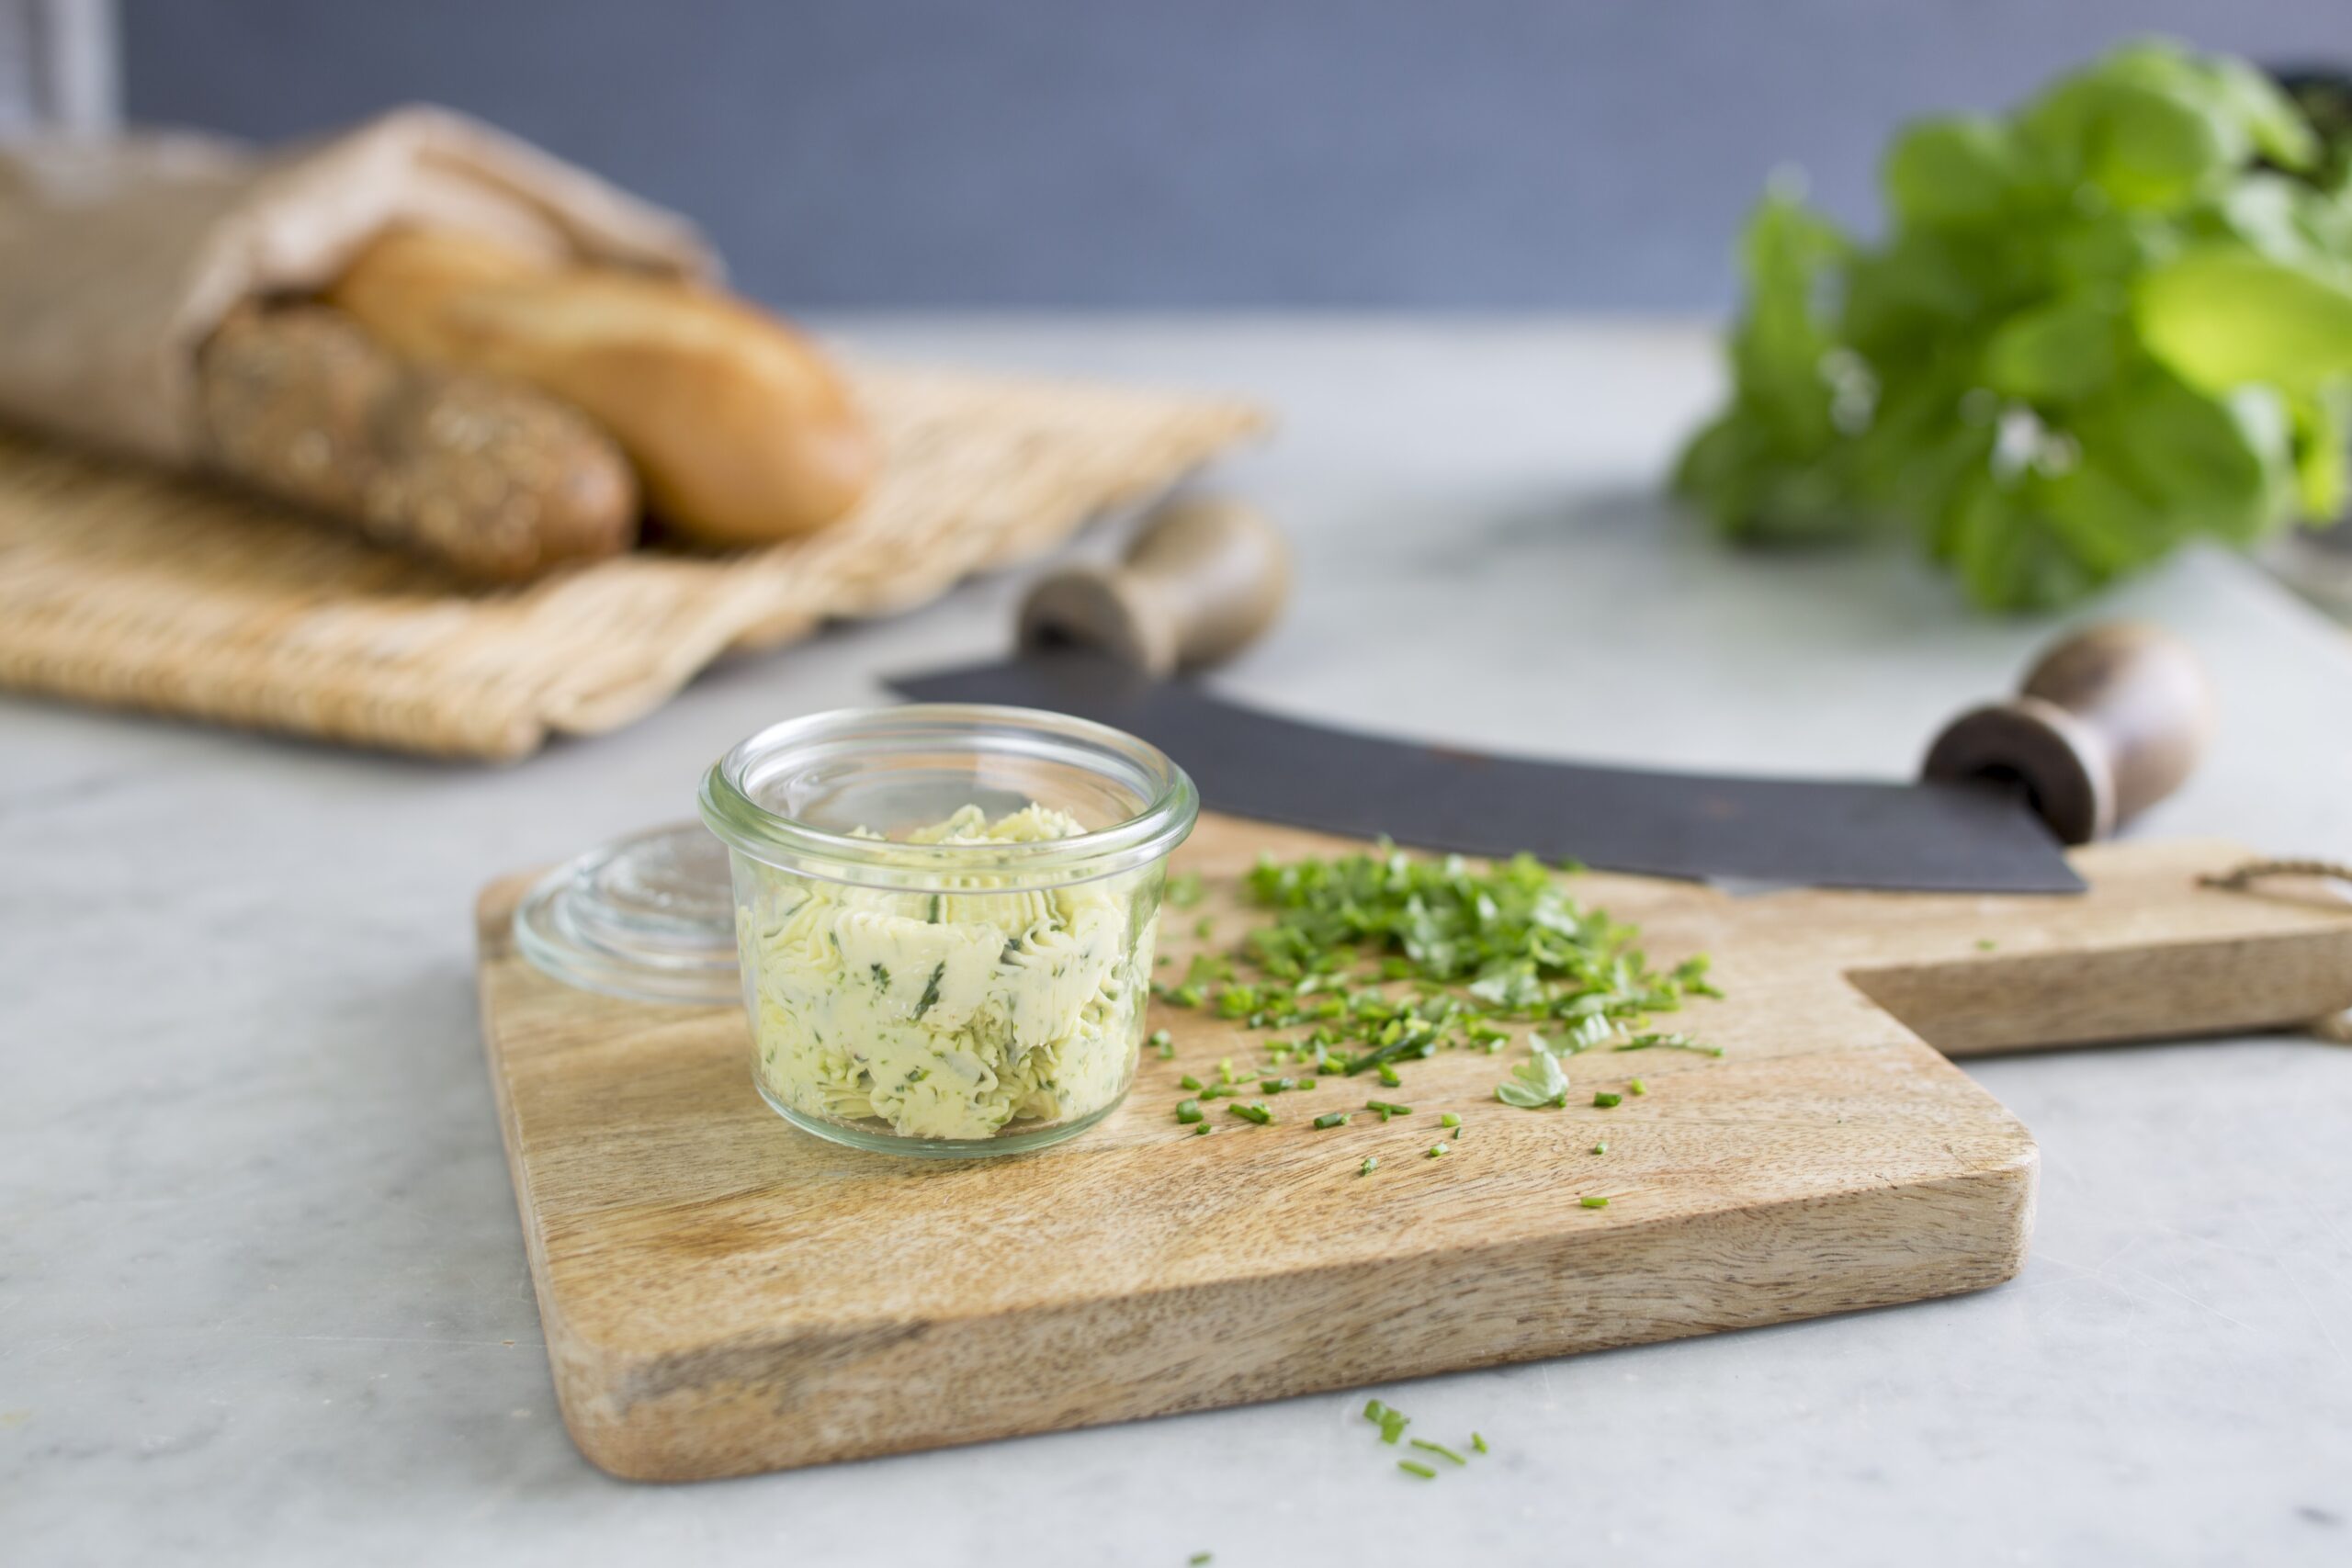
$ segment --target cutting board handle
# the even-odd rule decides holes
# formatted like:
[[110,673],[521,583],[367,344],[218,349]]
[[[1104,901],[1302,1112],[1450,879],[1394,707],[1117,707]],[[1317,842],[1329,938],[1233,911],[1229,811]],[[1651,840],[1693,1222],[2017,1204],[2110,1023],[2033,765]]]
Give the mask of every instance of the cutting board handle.
[[2095,625],[2047,649],[2030,671],[2017,697],[1971,710],[1952,721],[1931,745],[1922,770],[1928,779],[1996,778],[2016,783],[2062,841],[2072,846],[2102,838],[2175,790],[2194,769],[2206,749],[2214,721],[2211,682],[2189,647],[2151,624],[2114,622]]
[[1117,565],[1079,565],[1049,574],[1035,584],[1021,607],[1019,640],[1026,652],[1076,645],[1100,653],[1156,677],[1222,662],[1255,640],[1272,624],[1289,594],[1289,554],[1278,531],[1256,510],[1228,499],[1199,498],[1170,502],[1151,515]]

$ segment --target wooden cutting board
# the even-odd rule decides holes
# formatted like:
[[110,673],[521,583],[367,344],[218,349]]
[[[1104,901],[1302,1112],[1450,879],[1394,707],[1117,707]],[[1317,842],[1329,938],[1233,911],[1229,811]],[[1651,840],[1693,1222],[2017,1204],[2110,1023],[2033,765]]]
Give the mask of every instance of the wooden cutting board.
[[[1688,885],[1593,874],[1580,896],[1643,926],[1654,960],[1709,951],[1727,999],[1696,1004],[1674,1021],[1728,1049],[1720,1062],[1681,1053],[1589,1054],[1570,1064],[1578,1091],[1648,1082],[1617,1109],[1510,1110],[1492,1091],[1523,1053],[1449,1052],[1408,1066],[1402,1089],[1341,1077],[1274,1100],[1282,1122],[1261,1129],[1225,1115],[1210,1138],[1172,1122],[1179,1074],[1256,1060],[1257,1037],[1193,1010],[1154,1009],[1178,1044],[1172,1062],[1148,1053],[1126,1106],[1084,1137],[1029,1158],[938,1163],[860,1153],[797,1133],[756,1097],[741,1010],[635,1005],[565,987],[515,954],[508,923],[527,875],[492,884],[479,903],[484,1032],[558,1393],[577,1444],[599,1466],[632,1479],[716,1477],[1197,1409],[1907,1302],[1999,1284],[2020,1268],[2033,1226],[2037,1151],[2028,1130],[1942,1055],[2288,1025],[2352,1005],[2352,911],[2310,885],[2244,893],[2198,886],[2245,857],[2228,844],[2147,841],[2078,852],[2091,891],[2078,898],[1793,892],[1739,900]],[[1347,849],[1317,835],[1205,815],[1178,863],[1211,878],[1204,905],[1162,923],[1180,974],[1203,912],[1227,943],[1243,929],[1231,879],[1258,857]],[[1382,1094],[1414,1105],[1413,1116],[1317,1132],[1308,1118]],[[1446,1110],[1464,1118],[1445,1158],[1424,1157]]]

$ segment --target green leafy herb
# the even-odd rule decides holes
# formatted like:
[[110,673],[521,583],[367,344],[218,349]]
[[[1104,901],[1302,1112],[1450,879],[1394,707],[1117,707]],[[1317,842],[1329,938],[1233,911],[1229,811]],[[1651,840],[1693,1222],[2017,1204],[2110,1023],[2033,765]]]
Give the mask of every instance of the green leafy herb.
[[2244,546],[2294,517],[2332,520],[2344,506],[2352,402],[2352,139],[2324,149],[2302,112],[2252,66],[2158,41],[2129,44],[2054,84],[2007,116],[1923,119],[1897,134],[1883,164],[1886,236],[1873,245],[1852,242],[1781,183],[1766,195],[1742,241],[1747,302],[1728,345],[1735,388],[1728,406],[1683,452],[1675,482],[1735,540],[1797,542],[1849,536],[1883,522],[1906,525],[1978,606],[2006,610],[2064,605],[2203,535]]
[[1512,1079],[1498,1086],[1497,1098],[1507,1104],[1525,1110],[1566,1106],[1569,1089],[1569,1082],[1556,1057],[1546,1050],[1533,1050],[1530,1060],[1512,1067]]

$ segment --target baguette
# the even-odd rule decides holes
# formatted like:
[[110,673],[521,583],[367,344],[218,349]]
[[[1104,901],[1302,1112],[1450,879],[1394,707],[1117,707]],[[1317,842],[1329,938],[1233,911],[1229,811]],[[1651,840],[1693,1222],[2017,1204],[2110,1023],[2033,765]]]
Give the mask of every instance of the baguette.
[[577,406],[610,434],[635,465],[653,512],[687,536],[716,545],[757,544],[809,533],[841,517],[867,488],[877,468],[878,451],[831,365],[797,332],[744,301],[681,282],[607,268],[560,265],[487,239],[444,231],[392,230],[364,249],[325,296],[396,351],[421,360],[509,376]]
[[492,378],[408,363],[377,343],[342,313],[316,306],[235,315],[212,334],[198,358],[199,402],[208,462],[223,474],[353,527],[380,544],[435,559],[468,576],[494,581],[526,580],[564,561],[609,557],[633,543],[640,513],[635,483],[623,454],[584,416],[529,388]]

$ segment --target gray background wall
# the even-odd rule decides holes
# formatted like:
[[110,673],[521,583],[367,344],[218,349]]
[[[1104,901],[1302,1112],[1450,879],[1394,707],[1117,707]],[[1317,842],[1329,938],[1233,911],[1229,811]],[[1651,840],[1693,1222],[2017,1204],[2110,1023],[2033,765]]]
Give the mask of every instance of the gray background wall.
[[1776,164],[1798,163],[1834,211],[1867,220],[1876,149],[1901,118],[1940,107],[2005,105],[2056,68],[2130,34],[2158,29],[2270,61],[2352,57],[2352,9],[2337,0],[2125,4],[2119,0],[1691,0],[1685,4],[1342,0],[844,0],[824,5],[730,0],[124,0],[125,94],[132,116],[272,138],[333,125],[408,98],[439,99],[489,118],[702,220],[750,292],[792,306],[1268,306],[1687,308],[1719,305],[1732,289],[1726,246],[1742,210]]

